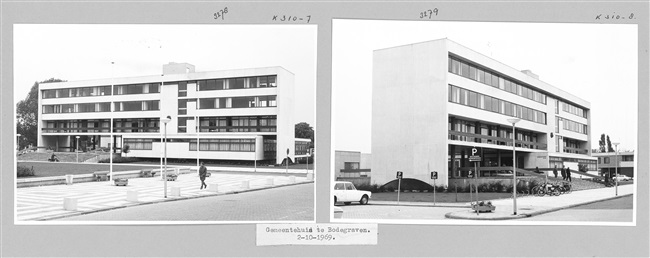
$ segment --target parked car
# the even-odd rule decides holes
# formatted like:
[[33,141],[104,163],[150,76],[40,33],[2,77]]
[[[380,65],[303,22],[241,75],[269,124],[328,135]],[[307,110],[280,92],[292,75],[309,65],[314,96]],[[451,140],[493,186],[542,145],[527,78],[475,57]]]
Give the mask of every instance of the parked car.
[[[620,174],[619,173],[618,177],[618,181],[627,181],[632,180],[632,178],[628,176]],[[615,175],[613,178],[613,180],[616,180],[617,178]]]
[[352,202],[358,202],[363,205],[368,204],[368,202],[371,197],[371,192],[368,191],[358,190],[356,188],[351,182],[341,181],[336,181],[334,184],[334,189],[333,193],[334,197],[334,203],[341,202],[348,206]]

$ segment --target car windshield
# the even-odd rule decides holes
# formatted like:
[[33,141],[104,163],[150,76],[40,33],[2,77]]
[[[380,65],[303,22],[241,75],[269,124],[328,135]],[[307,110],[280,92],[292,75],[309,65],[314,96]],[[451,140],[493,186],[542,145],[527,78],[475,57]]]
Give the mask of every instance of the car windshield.
[[349,183],[350,184],[346,184],[346,190],[356,190],[356,189],[353,184]]

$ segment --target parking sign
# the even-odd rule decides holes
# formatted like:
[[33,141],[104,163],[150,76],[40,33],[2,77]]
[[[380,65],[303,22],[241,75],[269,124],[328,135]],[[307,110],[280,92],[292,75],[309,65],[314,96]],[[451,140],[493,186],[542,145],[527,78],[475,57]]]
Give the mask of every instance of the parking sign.
[[403,176],[403,172],[401,171],[397,171],[397,173],[396,178],[401,179]]
[[431,172],[431,179],[438,179],[438,173],[436,171],[432,171],[434,172]]

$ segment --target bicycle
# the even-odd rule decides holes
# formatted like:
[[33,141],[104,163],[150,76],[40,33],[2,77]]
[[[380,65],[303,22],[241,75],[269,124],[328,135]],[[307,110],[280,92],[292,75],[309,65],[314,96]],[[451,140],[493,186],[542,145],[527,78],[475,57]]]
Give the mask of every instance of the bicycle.
[[558,186],[554,184],[549,183],[545,183],[547,184],[538,185],[533,188],[533,193],[537,196],[544,196],[548,194],[550,196],[558,196],[560,195],[560,191]]
[[562,183],[558,185],[558,189],[560,192],[560,194],[571,193],[573,188],[571,183],[569,182],[562,182]]

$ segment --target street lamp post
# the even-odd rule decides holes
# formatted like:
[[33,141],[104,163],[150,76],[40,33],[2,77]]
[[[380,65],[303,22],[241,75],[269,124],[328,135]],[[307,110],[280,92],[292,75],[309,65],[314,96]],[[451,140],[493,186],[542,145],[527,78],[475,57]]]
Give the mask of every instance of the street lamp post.
[[516,137],[515,128],[515,124],[520,121],[520,119],[514,118],[506,120],[513,125],[513,133],[512,137],[513,141],[513,215],[517,215],[517,207],[516,203],[517,191],[517,185],[516,164],[516,152],[515,148],[516,146],[515,135]]
[[168,116],[167,117],[161,118],[161,122],[163,122],[165,127],[164,130],[164,170],[162,176],[163,174],[164,188],[164,198],[167,198],[167,180],[166,176],[167,172],[167,147],[166,149],[167,143],[167,132],[166,127],[167,129],[167,123],[171,122],[171,118],[172,117]]
[[76,153],[76,162],[79,163],[79,157],[78,153],[79,145],[79,140],[80,136],[76,136],[75,139],[76,137],[76,145],[75,149]]
[[615,195],[618,196],[618,168],[619,164],[618,157],[618,145],[621,144],[617,142],[611,144],[615,145],[616,153],[615,170],[615,179],[616,177],[615,184]]

